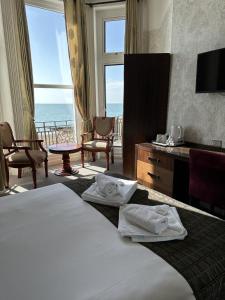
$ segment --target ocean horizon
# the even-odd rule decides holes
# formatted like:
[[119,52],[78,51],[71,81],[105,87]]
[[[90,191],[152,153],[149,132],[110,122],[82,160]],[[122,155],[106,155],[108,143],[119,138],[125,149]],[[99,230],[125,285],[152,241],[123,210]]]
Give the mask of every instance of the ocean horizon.
[[[35,104],[35,122],[41,122],[62,121],[69,120],[73,121],[74,119],[74,109],[73,104]],[[108,103],[106,108],[107,112],[107,116],[112,117],[110,116],[115,116],[115,117],[124,115],[123,114],[123,104],[121,103]]]

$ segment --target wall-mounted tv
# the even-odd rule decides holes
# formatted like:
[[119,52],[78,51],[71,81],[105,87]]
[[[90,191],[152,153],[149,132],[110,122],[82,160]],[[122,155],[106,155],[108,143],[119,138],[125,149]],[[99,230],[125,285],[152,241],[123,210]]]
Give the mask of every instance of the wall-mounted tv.
[[196,93],[212,93],[225,92],[225,48],[220,49],[208,52],[202,53],[198,55],[197,64],[196,88]]

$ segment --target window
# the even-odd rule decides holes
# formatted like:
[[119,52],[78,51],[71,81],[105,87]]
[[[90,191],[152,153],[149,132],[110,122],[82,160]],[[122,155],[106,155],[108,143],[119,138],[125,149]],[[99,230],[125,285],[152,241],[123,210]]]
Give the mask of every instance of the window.
[[97,77],[97,84],[98,96],[97,111],[99,115],[121,117],[123,114],[123,78],[124,69],[123,65],[124,61],[124,51],[125,29],[125,7],[121,4],[118,8],[96,9],[96,31],[95,35],[96,43],[96,51],[97,55],[96,59]]
[[123,115],[123,80],[124,66],[122,65],[112,65],[108,66],[105,66],[105,77],[106,107],[106,115],[109,116],[114,116],[118,117]]
[[119,20],[121,19],[117,20],[106,20],[105,23],[105,34],[104,32],[105,40],[105,53],[125,52],[124,51],[124,46],[125,26],[125,20]]
[[65,23],[64,15],[62,11],[55,11],[30,5],[26,5],[26,10],[31,50],[34,84],[35,106],[35,122],[46,122],[49,124],[53,121],[60,121],[62,125],[62,121],[74,121],[73,90],[70,67],[67,42]]

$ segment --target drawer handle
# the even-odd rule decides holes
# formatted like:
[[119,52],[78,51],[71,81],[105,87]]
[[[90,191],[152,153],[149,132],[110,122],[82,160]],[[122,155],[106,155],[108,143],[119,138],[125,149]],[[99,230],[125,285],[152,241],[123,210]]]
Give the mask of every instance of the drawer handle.
[[154,163],[159,164],[160,163],[160,159],[152,158],[153,157],[148,157],[148,160]]
[[153,174],[149,172],[148,171],[148,175],[154,179],[159,180],[160,178],[160,176],[158,175]]

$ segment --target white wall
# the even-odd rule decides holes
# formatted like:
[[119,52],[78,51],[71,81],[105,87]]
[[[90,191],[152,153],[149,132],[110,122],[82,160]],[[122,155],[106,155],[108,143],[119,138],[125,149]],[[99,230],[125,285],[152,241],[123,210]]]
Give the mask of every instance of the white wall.
[[192,0],[143,0],[144,4],[143,16],[144,36],[146,51],[151,53],[168,52],[172,53],[172,63],[167,130],[167,132],[172,124],[179,124],[183,126],[185,130],[185,138],[187,141],[206,144],[212,144],[213,139],[222,140],[225,148],[225,94],[196,94],[195,89],[197,54],[211,50],[225,47],[225,0],[200,0],[196,1]]
[[173,0],[143,0],[143,24],[144,46],[145,52],[154,53],[170,53],[171,49],[171,44],[172,22],[172,16]]
[[12,101],[10,89],[9,75],[8,68],[6,51],[5,42],[4,32],[3,25],[2,12],[1,1],[0,4],[0,63],[1,61],[0,68],[0,117],[0,121],[8,121],[11,125],[14,131],[14,121],[13,114]]
[[173,124],[181,124],[185,129],[185,139],[192,142],[207,144],[211,144],[213,139],[223,140],[223,147],[225,147],[225,94],[195,94],[195,87],[197,59],[197,54],[211,50],[225,47],[225,0],[200,0],[196,1],[188,0],[174,0],[173,7],[173,20],[172,43],[173,62],[172,67],[171,83],[169,107],[168,118],[168,128]]

